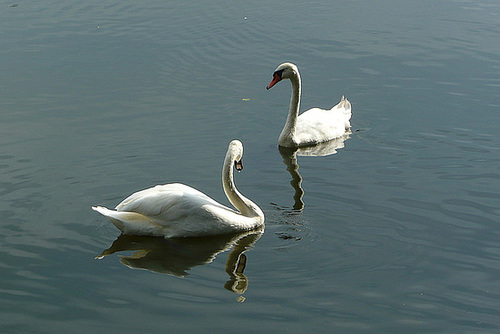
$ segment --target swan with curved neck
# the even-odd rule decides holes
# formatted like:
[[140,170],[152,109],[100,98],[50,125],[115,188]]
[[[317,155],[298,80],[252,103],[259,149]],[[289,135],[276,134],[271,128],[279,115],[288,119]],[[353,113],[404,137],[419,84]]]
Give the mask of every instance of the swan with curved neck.
[[96,211],[107,217],[123,234],[171,237],[191,237],[223,234],[251,230],[264,224],[264,215],[261,209],[237,190],[233,177],[233,167],[240,171],[243,167],[242,163],[243,145],[239,140],[232,140],[229,145],[225,158],[222,170],[222,181],[225,194],[236,210],[222,205],[203,193],[191,187],[179,183],[160,185],[134,193],[117,205],[114,211],[101,206],[91,207]]
[[284,79],[290,79],[292,86],[292,94],[290,102],[290,107],[286,122],[278,140],[279,146],[286,147],[295,148],[315,145],[319,143],[326,142],[343,136],[350,131],[351,105],[349,101],[342,96],[341,101],[329,110],[314,108],[310,109],[299,115],[299,111],[301,95],[301,80],[298,68],[295,64],[289,63],[283,63],[277,67],[273,74],[273,79],[266,88],[268,90],[280,81]]

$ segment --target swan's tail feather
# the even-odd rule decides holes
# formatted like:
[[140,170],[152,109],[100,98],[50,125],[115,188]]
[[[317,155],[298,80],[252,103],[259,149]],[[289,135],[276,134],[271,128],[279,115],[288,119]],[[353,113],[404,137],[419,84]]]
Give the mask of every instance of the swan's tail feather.
[[106,208],[101,206],[92,206],[92,208],[93,210],[98,212],[104,215],[104,211],[105,212],[110,210]]
[[160,226],[147,217],[139,213],[133,212],[111,210],[101,206],[95,206],[91,208],[109,219],[123,234],[148,235],[156,235],[160,236],[163,235],[164,227]]
[[118,229],[124,233],[126,233],[126,224],[135,220],[138,220],[136,216],[143,216],[136,213],[130,212],[122,212],[111,210],[101,206],[96,206],[91,208],[109,219]]
[[101,206],[93,206],[92,208],[93,210],[98,212],[109,219],[120,231],[124,232],[125,228],[125,224],[120,220],[115,217],[115,213],[117,213],[117,211],[111,210]]
[[98,212],[104,216],[109,217],[111,217],[113,214],[113,212],[117,212],[116,211],[108,209],[108,208],[100,206],[93,206],[92,208],[93,210]]
[[341,109],[342,111],[349,120],[351,116],[351,104],[347,98],[346,99],[344,95],[341,98],[340,102],[331,109]]
[[351,114],[352,116],[351,109],[351,104],[347,98],[346,99],[344,95],[342,95],[340,102],[336,105],[332,107],[332,111],[334,110],[339,112],[343,114],[344,116],[344,120],[345,130],[347,131],[351,128],[350,122]]
[[351,105],[348,99],[343,95],[342,94],[341,100],[338,105],[339,108],[343,108],[350,111],[351,107]]

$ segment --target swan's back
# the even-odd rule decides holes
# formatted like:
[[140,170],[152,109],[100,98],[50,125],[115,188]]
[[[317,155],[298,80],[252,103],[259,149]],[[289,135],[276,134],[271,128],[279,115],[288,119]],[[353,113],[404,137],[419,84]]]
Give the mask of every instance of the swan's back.
[[149,216],[156,216],[168,211],[172,211],[172,208],[179,210],[180,207],[186,207],[187,210],[191,207],[200,207],[206,204],[218,204],[214,199],[195,189],[186,185],[178,183],[172,184],[160,185],[140,191],[131,195],[118,204],[115,209],[119,211],[137,212]]
[[[186,185],[176,183],[172,184],[160,185],[134,193],[117,205],[116,210],[119,212],[132,212],[140,214],[146,217],[153,223],[157,224],[170,228],[174,226],[181,227],[188,230],[196,228],[203,230],[212,221],[222,221],[221,217],[225,218],[229,215],[239,215],[236,211],[219,203],[205,194],[193,188]],[[226,216],[222,215],[226,212]],[[194,227],[190,226],[193,223]]]

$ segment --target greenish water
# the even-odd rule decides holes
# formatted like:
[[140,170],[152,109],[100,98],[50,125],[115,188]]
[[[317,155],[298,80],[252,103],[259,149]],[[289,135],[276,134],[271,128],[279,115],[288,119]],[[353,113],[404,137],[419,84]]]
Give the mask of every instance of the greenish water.
[[[153,1],[142,1],[1,3],[0,96],[0,333],[176,332],[207,333],[307,333],[496,333],[500,329],[499,165],[500,5],[493,1],[389,1],[291,2],[283,4],[218,1],[212,3]],[[97,204],[112,207],[133,192],[159,183],[184,182],[226,204],[219,175],[228,142],[237,137],[245,146],[245,170],[235,177],[240,190],[261,206],[266,216],[265,233],[189,241],[120,237],[115,227],[89,208]],[[285,121],[290,95],[289,82],[280,83],[270,91],[264,90],[276,66],[286,60],[298,64],[303,80],[302,111],[311,107],[331,107],[345,94],[353,104],[352,133],[331,156],[299,156],[277,149],[277,138]]]

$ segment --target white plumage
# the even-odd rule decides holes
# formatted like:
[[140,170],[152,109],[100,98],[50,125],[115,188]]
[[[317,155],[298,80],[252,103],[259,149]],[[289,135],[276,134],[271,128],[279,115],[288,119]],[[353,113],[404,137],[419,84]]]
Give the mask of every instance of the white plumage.
[[273,74],[273,79],[266,88],[270,89],[277,83],[283,79],[290,79],[292,86],[292,94],[289,112],[285,125],[278,139],[278,144],[283,147],[289,147],[294,148],[314,145],[325,142],[344,136],[350,130],[351,104],[343,95],[341,101],[329,110],[314,108],[310,109],[299,115],[300,100],[301,94],[301,80],[299,71],[296,65],[289,63],[283,63],[277,67]]
[[264,221],[264,214],[258,206],[238,192],[233,180],[233,165],[240,166],[243,153],[243,147],[240,141],[234,139],[229,145],[222,169],[222,177],[223,187],[227,197],[237,210],[232,209],[217,202],[203,193],[189,186],[179,183],[160,185],[134,193],[117,205],[114,211],[101,206],[93,207],[93,209],[110,219],[113,224],[125,234],[173,237],[188,237],[212,235],[250,230],[262,225]]

